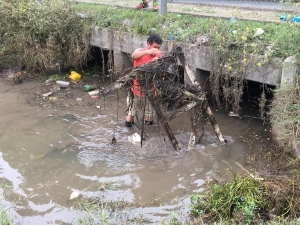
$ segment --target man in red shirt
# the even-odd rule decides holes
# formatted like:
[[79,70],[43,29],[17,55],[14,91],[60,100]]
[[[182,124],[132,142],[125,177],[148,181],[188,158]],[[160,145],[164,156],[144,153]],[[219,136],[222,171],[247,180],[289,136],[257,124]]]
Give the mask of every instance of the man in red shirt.
[[[155,34],[153,34],[148,37],[147,42],[147,48],[141,48],[137,49],[133,52],[131,56],[133,60],[134,66],[135,67],[143,65],[150,61],[154,60],[162,56],[161,52],[159,50],[162,44],[162,40],[160,36]],[[138,109],[141,108],[142,102],[143,104],[144,95],[141,91],[141,87],[135,78],[133,81],[133,86],[131,90],[134,96],[132,102],[131,98],[127,97],[128,112],[125,123],[126,127],[131,127],[134,121],[134,117],[137,113]],[[146,111],[145,124],[149,125],[153,125],[153,110],[150,104],[146,104]]]

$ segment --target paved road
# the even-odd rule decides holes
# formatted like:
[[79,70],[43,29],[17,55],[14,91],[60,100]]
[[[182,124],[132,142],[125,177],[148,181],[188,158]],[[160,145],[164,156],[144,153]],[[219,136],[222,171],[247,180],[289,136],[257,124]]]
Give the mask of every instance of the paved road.
[[275,2],[271,0],[268,1],[264,0],[256,0],[258,1],[252,0],[253,1],[247,0],[198,0],[169,0],[169,2],[180,3],[200,4],[206,4],[218,6],[242,7],[248,8],[259,9],[278,10],[285,10],[291,7],[286,4],[283,4],[279,2]]
[[280,1],[268,0],[168,0],[169,2],[178,3],[202,4],[206,4],[218,6],[240,7],[259,9],[280,10],[284,10],[292,8],[286,4],[280,3]]
[[[280,21],[279,18],[283,11],[277,10],[272,9],[270,4],[268,9],[261,10],[262,8],[256,9],[259,7],[253,8],[244,8],[240,7],[236,8],[230,7],[229,3],[236,4],[248,4],[251,2],[257,6],[260,4],[256,4],[258,1],[243,0],[200,0],[168,0],[167,9],[168,12],[179,13],[185,13],[202,16],[209,17],[231,18],[234,17],[238,19],[248,20],[263,21]],[[78,2],[94,3],[124,7],[130,8],[134,8],[138,4],[140,0],[83,0],[74,0]],[[180,3],[176,3],[180,1],[190,1],[194,4]],[[222,2],[227,3],[227,7],[223,7],[220,5]],[[152,3],[152,0],[149,0],[151,7]],[[264,2],[266,5],[272,2]],[[205,2],[210,5],[205,5]],[[262,3],[264,0],[260,0]]]

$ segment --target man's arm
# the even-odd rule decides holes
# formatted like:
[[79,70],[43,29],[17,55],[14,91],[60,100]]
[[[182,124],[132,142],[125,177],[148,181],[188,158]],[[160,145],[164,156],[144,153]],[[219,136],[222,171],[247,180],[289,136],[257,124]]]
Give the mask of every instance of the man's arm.
[[134,59],[138,59],[145,55],[150,55],[154,56],[156,55],[160,55],[161,53],[158,49],[154,48],[150,48],[152,49],[148,49],[142,50],[143,49],[138,49],[133,52],[131,56],[133,60]]

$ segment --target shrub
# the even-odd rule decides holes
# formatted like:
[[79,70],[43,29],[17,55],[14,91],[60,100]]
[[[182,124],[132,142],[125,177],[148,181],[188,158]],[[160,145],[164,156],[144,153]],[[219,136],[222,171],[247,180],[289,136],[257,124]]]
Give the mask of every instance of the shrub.
[[40,71],[55,68],[55,64],[59,63],[65,66],[70,66],[79,67],[85,63],[89,43],[83,39],[88,33],[88,21],[79,17],[74,10],[70,1],[56,0],[38,2],[33,0],[0,0],[0,14],[1,18],[0,25],[0,38],[1,42],[0,55],[1,65],[11,66],[17,58],[19,64],[24,65],[30,70]]

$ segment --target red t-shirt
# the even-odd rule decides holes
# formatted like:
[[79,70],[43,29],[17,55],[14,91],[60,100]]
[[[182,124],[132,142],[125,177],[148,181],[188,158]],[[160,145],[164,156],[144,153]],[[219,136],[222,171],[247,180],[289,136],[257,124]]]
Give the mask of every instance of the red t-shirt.
[[[135,67],[146,64],[147,63],[155,58],[161,57],[161,54],[160,54],[153,56],[147,54],[138,59],[135,59],[133,62]],[[144,96],[141,92],[140,88],[141,88],[139,84],[138,83],[137,79],[134,79],[133,82],[133,87],[131,89],[134,95],[139,96]],[[140,48],[142,49],[137,49],[141,51],[148,49],[146,48]],[[155,89],[154,92],[155,94]]]

